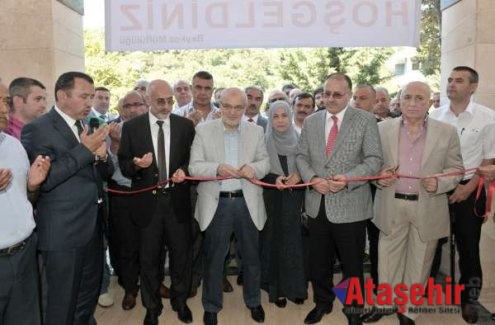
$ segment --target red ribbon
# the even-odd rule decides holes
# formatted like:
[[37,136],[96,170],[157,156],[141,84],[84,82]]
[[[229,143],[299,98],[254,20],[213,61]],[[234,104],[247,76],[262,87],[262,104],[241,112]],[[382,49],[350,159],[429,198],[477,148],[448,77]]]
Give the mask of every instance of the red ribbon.
[[[492,211],[491,210],[491,202],[492,202],[495,189],[495,180],[492,180],[492,181],[488,183],[487,195],[486,199],[485,208],[485,213],[482,217],[486,219],[487,218],[491,215]],[[485,177],[480,176],[480,181],[479,179],[477,190],[476,197],[475,201],[477,202],[481,194],[481,192],[484,188],[485,182],[486,182]],[[478,215],[476,211],[476,207],[475,210],[475,215]]]
[[[461,175],[474,172],[478,168],[471,168],[469,169],[462,169],[450,172],[443,173],[426,176],[416,176],[396,174],[391,176],[389,175],[367,176],[347,178],[340,180],[347,183],[351,182],[376,180],[394,177],[401,178],[418,179],[435,178],[452,176]],[[120,191],[111,189],[107,189],[107,192],[117,194],[128,195],[137,194],[157,189],[172,181],[172,177],[159,182],[158,184],[142,189],[131,191]],[[219,176],[211,177],[196,177],[186,176],[184,180],[197,181],[210,181],[230,179],[233,177],[223,177]],[[252,179],[247,179],[253,184],[269,188],[278,188],[276,184],[267,183],[254,178]],[[315,185],[322,181],[313,181],[315,182],[302,183],[283,186],[287,189],[294,188],[302,188]],[[329,178],[325,180],[331,180],[334,178]]]

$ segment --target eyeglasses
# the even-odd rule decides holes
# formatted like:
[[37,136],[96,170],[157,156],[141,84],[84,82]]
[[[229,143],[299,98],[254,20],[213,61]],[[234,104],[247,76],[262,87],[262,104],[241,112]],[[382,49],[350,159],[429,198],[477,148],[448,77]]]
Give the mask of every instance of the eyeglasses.
[[326,99],[332,98],[338,100],[344,98],[345,94],[343,93],[335,92],[331,93],[329,92],[325,92],[323,96],[324,96],[325,100]]
[[124,109],[128,109],[132,107],[140,107],[146,105],[143,103],[139,102],[136,102],[132,103],[124,104],[123,107]]
[[246,108],[244,107],[246,106],[240,105],[233,106],[229,104],[225,104],[221,103],[221,108],[225,110],[231,110],[233,109],[238,112],[241,111],[242,111]]
[[171,106],[174,105],[175,102],[173,98],[157,98],[156,100],[155,98],[155,103],[161,106],[165,105],[166,104]]
[[135,87],[134,90],[139,91],[146,91],[146,87],[144,86],[137,86],[139,87]]
[[274,99],[271,99],[270,98],[269,103],[273,103],[277,101],[284,101],[287,99],[283,98],[272,98]]

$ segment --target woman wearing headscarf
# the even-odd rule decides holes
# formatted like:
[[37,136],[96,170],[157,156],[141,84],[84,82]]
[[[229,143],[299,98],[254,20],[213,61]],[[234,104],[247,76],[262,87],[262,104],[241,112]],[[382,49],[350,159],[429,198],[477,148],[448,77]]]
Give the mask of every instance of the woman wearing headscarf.
[[275,184],[277,188],[264,188],[264,197],[267,214],[267,221],[261,235],[262,288],[268,292],[270,302],[274,303],[281,308],[285,307],[288,299],[298,304],[302,304],[307,297],[307,288],[305,276],[301,227],[301,212],[304,194],[304,189],[287,189],[286,186],[300,183],[301,179],[296,167],[295,159],[298,141],[298,136],[292,124],[292,111],[286,101],[276,101],[270,105],[268,113],[268,122],[266,136],[266,141],[270,162],[270,173],[262,180],[268,183]]

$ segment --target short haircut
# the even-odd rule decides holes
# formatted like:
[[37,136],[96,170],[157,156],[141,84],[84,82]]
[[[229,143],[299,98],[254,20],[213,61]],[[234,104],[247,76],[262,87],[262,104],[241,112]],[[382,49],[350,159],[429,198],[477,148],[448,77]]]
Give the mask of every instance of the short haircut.
[[264,97],[264,93],[263,89],[259,86],[255,85],[253,85],[246,87],[245,90],[246,95],[248,91],[251,90],[256,90],[260,92],[261,96],[261,100],[263,103]]
[[479,81],[479,75],[477,71],[470,67],[466,66],[458,66],[452,69],[454,70],[451,71],[465,71],[469,72],[470,76],[469,80],[471,84],[472,83],[478,83]]
[[94,86],[94,82],[92,78],[88,75],[84,73],[75,71],[70,71],[72,72],[67,72],[60,75],[55,84],[55,99],[58,100],[57,93],[59,90],[68,91],[74,89],[75,79],[78,78],[82,79],[88,82]]
[[312,101],[312,106],[316,105],[315,104],[315,101],[313,96],[309,93],[305,92],[301,92],[303,93],[300,93],[294,97],[292,104],[294,106],[297,101],[301,99],[303,99],[310,98]]
[[327,76],[326,81],[327,81],[332,78],[336,78],[338,79],[342,78],[347,82],[349,90],[350,91],[352,92],[352,82],[349,76],[344,73],[338,72],[334,73],[332,73]]
[[95,92],[98,91],[103,91],[111,93],[109,92],[111,91],[107,88],[102,86],[97,87],[95,88]]
[[37,86],[42,89],[46,89],[44,85],[40,82],[34,79],[25,77],[15,78],[10,84],[9,87],[9,96],[12,98],[16,96],[21,97],[25,103],[27,98],[31,91],[31,87]]
[[390,98],[390,95],[387,89],[387,88],[379,86],[374,88],[375,90],[375,92],[381,91],[385,92],[388,98]]
[[313,97],[317,97],[315,96],[317,95],[324,92],[324,91],[323,87],[320,87],[316,88],[313,92]]
[[290,90],[297,88],[298,88],[295,84],[291,83],[287,83],[289,84],[284,84],[282,87],[282,91],[285,91],[287,89],[292,89]]
[[213,80],[213,78],[212,74],[206,71],[197,71],[193,76],[192,80],[194,80],[196,78],[207,80]]
[[376,91],[374,87],[370,85],[366,84],[360,84],[356,86],[354,90],[365,88],[370,89],[372,93],[376,94]]

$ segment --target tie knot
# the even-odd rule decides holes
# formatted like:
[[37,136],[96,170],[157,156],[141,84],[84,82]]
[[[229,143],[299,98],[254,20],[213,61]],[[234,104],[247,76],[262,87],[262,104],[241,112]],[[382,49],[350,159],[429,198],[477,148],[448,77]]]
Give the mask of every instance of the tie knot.
[[248,122],[252,122],[251,123],[255,121],[251,118],[250,119],[249,117]]
[[100,114],[100,118],[106,121],[107,119],[107,118],[106,114],[102,114],[101,116]]
[[338,122],[338,117],[336,115],[332,115],[331,118],[335,124],[336,123]]
[[163,120],[157,120],[156,122],[161,129],[163,127],[161,126],[165,123],[164,122]]
[[76,127],[79,135],[83,132],[83,128],[84,129],[81,121],[79,120],[77,120],[74,124]]

